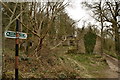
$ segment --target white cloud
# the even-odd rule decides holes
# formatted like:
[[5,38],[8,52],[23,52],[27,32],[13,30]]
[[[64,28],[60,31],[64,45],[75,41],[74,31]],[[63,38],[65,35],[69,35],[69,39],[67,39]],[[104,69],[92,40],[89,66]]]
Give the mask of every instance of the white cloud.
[[83,9],[81,4],[80,3],[84,0],[73,0],[75,1],[72,0],[70,5],[66,8],[66,11],[70,17],[71,18],[76,21],[82,19],[77,25],[77,27],[82,27],[80,26],[84,24],[83,23],[82,20],[86,21],[86,19],[89,23],[89,21],[93,22],[93,18],[92,20],[90,16],[89,17],[88,11],[87,11],[84,9]]

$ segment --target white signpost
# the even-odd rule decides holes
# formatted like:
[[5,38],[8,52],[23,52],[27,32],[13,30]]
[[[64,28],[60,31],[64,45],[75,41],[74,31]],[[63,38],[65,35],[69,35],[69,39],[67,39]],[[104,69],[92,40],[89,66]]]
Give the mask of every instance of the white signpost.
[[[15,80],[18,80],[18,58],[19,48],[18,44],[20,43],[18,43],[19,41],[17,40],[22,39],[27,39],[27,34],[22,32],[18,32],[18,27],[18,25],[17,25],[17,29],[16,30],[17,32],[12,31],[5,31],[5,37],[7,38],[11,38],[16,39],[16,44],[15,53],[16,51],[15,58]],[[18,22],[17,20],[17,24],[18,24]]]
[[[5,37],[10,38],[17,38],[16,36],[16,32],[13,32],[15,31],[5,31]],[[19,37],[18,38],[21,39],[27,39],[27,34],[22,32],[18,32],[17,33],[19,34]]]
[[16,19],[16,31],[15,32],[13,31],[5,31],[5,33],[4,33],[6,38],[11,38],[15,39],[16,44],[15,45],[15,80],[18,80],[18,71],[19,73],[18,68],[19,58],[18,60],[19,56],[19,39],[27,39],[27,34],[22,32],[19,32],[19,21],[20,20]]

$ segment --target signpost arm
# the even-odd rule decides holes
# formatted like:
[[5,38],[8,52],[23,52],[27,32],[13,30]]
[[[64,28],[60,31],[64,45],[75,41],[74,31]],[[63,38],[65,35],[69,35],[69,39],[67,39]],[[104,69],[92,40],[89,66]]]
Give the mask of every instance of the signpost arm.
[[19,32],[18,34],[19,28],[19,23],[17,18],[16,23],[16,39],[15,52],[15,80],[18,80],[18,60],[19,48],[19,37],[18,39],[19,35]]

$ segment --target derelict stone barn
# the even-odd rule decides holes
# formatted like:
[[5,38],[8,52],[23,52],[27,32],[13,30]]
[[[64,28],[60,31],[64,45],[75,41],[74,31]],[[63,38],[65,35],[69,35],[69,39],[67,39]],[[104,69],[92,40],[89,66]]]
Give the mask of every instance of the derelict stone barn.
[[73,35],[64,36],[66,37],[66,40],[63,44],[63,46],[75,46],[76,44],[76,37],[73,36]]
[[[82,35],[78,41],[78,47],[79,53],[87,53],[87,51],[85,50],[87,50],[85,46],[85,39],[84,39],[86,34],[88,34],[86,33],[84,34],[82,34]],[[96,35],[95,44],[93,45],[93,49],[91,53],[100,53],[101,51],[101,40],[99,36],[95,34]],[[88,39],[87,44],[90,44],[88,45],[87,46],[91,47],[91,44],[88,43],[91,43],[93,40],[95,40],[90,37],[88,37]]]
[[[87,47],[86,46],[88,46],[88,49],[89,47],[93,47],[93,49],[92,50],[91,53],[100,53],[101,52],[101,40],[99,36],[93,33],[96,36],[95,39],[94,38],[92,38],[92,35],[87,36],[87,39],[88,39],[86,44],[85,44],[85,36],[87,33],[82,34],[82,36],[80,37],[80,39],[78,40],[78,50],[79,50],[79,53],[89,53],[87,52]],[[90,44],[90,43],[93,43],[93,41],[95,41],[94,44]],[[89,32],[88,34],[90,34]],[[87,44],[87,45],[86,45]],[[93,45],[93,46],[92,46]]]
[[[89,52],[92,53],[96,53],[96,54],[101,52],[101,40],[99,36],[93,33],[96,37],[95,36],[95,40],[93,37],[93,40],[91,36],[93,35],[90,35],[86,38],[88,38],[87,44],[88,44],[90,45],[87,45],[85,46],[85,36],[87,33],[89,34],[91,34],[87,32],[85,33],[80,34],[78,37],[75,37],[71,35],[72,36],[67,36],[67,40],[62,44],[68,46],[72,46],[76,47],[77,52],[80,53],[88,53],[87,50],[87,48],[86,46],[90,47],[93,47],[91,51]],[[90,44],[91,43],[93,42],[94,39],[94,44]],[[91,46],[92,45],[94,46]],[[89,50],[89,49],[88,48],[88,50]]]

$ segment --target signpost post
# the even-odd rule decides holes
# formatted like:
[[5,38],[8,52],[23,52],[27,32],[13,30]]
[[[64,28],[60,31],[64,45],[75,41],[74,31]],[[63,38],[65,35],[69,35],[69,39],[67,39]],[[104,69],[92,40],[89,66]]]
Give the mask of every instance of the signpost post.
[[15,40],[15,44],[16,42],[15,47],[15,80],[18,80],[18,63],[19,49],[19,39],[27,39],[27,34],[25,33],[19,32],[19,22],[17,18],[16,23],[16,32],[12,31],[5,31],[5,37],[10,38],[14,38]]
[[15,49],[16,47],[15,54],[15,80],[18,80],[18,60],[19,48],[19,44],[18,46],[19,42],[19,37],[18,30],[19,32],[19,27],[18,18],[16,21],[16,44]]

